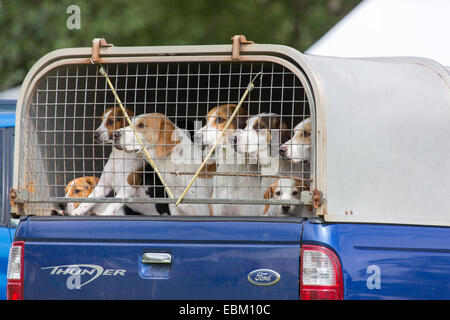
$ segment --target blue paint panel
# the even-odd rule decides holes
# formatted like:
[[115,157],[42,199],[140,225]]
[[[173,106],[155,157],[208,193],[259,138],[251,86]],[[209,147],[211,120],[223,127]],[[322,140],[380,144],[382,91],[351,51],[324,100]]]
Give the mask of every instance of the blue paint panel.
[[[305,223],[303,235],[303,243],[318,243],[332,248],[338,255],[342,264],[344,280],[344,299],[450,299],[450,228],[444,227],[433,227],[390,225],[348,224],[319,224]],[[375,287],[378,269],[380,271],[379,278],[379,289]]]
[[0,100],[0,127],[13,127],[15,126],[15,122],[16,100]]
[[2,166],[2,172],[0,172],[0,179],[3,183],[0,187],[0,195],[1,199],[0,204],[1,211],[0,216],[0,300],[6,300],[6,278],[8,259],[12,238],[11,233],[13,233],[15,229],[7,228],[9,224],[9,215],[10,211],[8,199],[8,193],[12,183],[13,145],[13,134],[15,123],[15,118],[16,100],[0,100],[0,128],[6,128],[1,130],[0,139],[1,143],[0,150],[0,158]]
[[11,244],[10,229],[5,227],[0,227],[0,300],[6,300],[6,284],[7,280],[6,279],[7,267],[8,263],[9,251]]
[[[197,221],[155,221],[143,219],[98,220],[94,219],[72,219],[48,220],[44,218],[31,217],[21,223],[15,238],[26,237],[25,252],[25,299],[256,299],[298,299],[299,257],[302,222],[298,220],[290,223],[265,222]],[[271,286],[257,286],[248,280],[248,274],[257,269],[270,269],[280,274],[280,280]],[[171,254],[172,260],[170,267],[152,266],[153,270],[142,264],[141,259],[144,252],[162,252]],[[103,271],[96,279],[84,285],[97,271],[82,266],[79,270],[51,267],[73,265],[99,265]],[[79,289],[74,288],[74,277],[70,278],[70,272],[85,272],[78,279]]]
[[0,127],[14,127],[15,125],[15,115],[14,113],[10,113],[2,114],[0,112]]
[[31,240],[35,239],[44,240],[58,239],[80,241],[84,240],[93,242],[101,240],[110,241],[216,241],[270,242],[300,241],[300,233],[299,226],[303,223],[298,219],[278,219],[285,222],[273,222],[269,219],[261,219],[249,222],[229,219],[191,219],[187,218],[179,219],[163,219],[132,216],[120,218],[109,217],[105,219],[94,217],[73,218],[65,217],[46,217],[30,216],[17,227],[16,240]]

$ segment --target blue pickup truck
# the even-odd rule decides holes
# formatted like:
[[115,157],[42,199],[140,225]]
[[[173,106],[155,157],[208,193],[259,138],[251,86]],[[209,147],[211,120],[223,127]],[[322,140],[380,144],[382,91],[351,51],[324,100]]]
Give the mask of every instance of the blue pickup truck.
[[2,165],[0,179],[2,183],[0,187],[1,193],[1,198],[0,205],[1,209],[0,222],[0,300],[6,300],[6,277],[9,251],[12,241],[15,229],[15,224],[10,217],[9,193],[9,189],[12,185],[12,173],[14,137],[16,100],[0,100],[0,157]]
[[[279,300],[450,299],[450,144],[450,71],[433,61],[417,58],[382,58],[348,59],[306,55],[286,46],[251,43],[236,35],[232,45],[159,47],[112,47],[103,39],[94,39],[92,48],[68,48],[49,53],[36,63],[25,79],[17,105],[16,144],[13,188],[11,192],[12,214],[20,217],[9,258],[8,299],[210,299]],[[135,152],[119,139],[134,139],[138,134],[142,142],[128,144],[148,151],[147,155],[137,154],[138,161],[153,163],[154,172],[158,168],[165,195],[151,196],[156,183],[127,184],[138,190],[142,184],[147,187],[145,198],[115,194],[108,196],[79,196],[69,193],[72,179],[95,175],[101,182],[111,151],[129,157]],[[199,163],[214,159],[215,168],[196,176],[167,154],[183,143],[191,146],[189,127],[177,128],[178,120],[197,121],[195,131],[213,125],[221,128],[215,147],[232,124],[235,131],[215,150],[214,158],[201,158]],[[55,213],[67,203],[140,204],[150,209],[126,215]],[[243,163],[231,168],[220,162],[220,151],[239,153],[243,144],[233,133],[262,135],[255,152],[244,151],[246,171],[239,171]],[[98,142],[101,130],[114,125],[112,107],[123,103],[130,111],[134,129],[117,115],[116,127],[108,132],[115,145]],[[242,125],[211,109],[228,102],[237,110],[242,105],[250,114]],[[193,177],[214,190],[209,197],[197,196],[195,187],[184,199],[180,194],[188,182],[183,176]],[[309,158],[297,158],[287,151],[297,140]],[[155,214],[151,208],[162,203],[169,204],[170,215]],[[268,173],[275,160],[289,165],[287,170]],[[196,206],[211,204],[209,214],[196,216]],[[243,187],[263,190],[261,196],[247,197]],[[158,149],[159,131],[164,132],[170,144]],[[258,158],[262,145],[273,146],[266,159]],[[193,214],[181,215],[173,206],[178,201],[183,206]],[[229,186],[240,192],[234,197],[222,196]],[[122,166],[111,169],[116,176],[130,172]],[[289,214],[297,206],[306,210],[301,213]],[[231,184],[244,176],[247,183]],[[165,122],[156,122],[155,117],[163,117]]]
[[[23,290],[27,299],[269,299],[450,299],[450,247],[447,228],[407,226],[389,226],[365,224],[342,224],[296,219],[283,220],[207,219],[115,218],[104,219],[93,217],[81,219],[68,218],[30,217],[21,220],[15,238],[15,245],[21,246],[24,253]],[[167,263],[157,263],[158,256],[168,256]]]

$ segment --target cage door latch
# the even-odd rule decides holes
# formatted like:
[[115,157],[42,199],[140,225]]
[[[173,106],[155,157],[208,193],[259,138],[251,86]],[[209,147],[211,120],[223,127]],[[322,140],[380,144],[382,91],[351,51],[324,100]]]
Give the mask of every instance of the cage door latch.
[[29,191],[25,190],[17,190],[13,188],[11,188],[9,194],[10,206],[13,207],[18,204],[22,204],[28,201],[30,193]]
[[239,60],[240,58],[241,44],[252,44],[255,42],[253,41],[247,40],[245,36],[243,35],[236,35],[231,38],[232,42],[233,40],[232,47],[232,60]]
[[91,59],[90,59],[92,63],[98,63],[100,59],[100,49],[103,47],[113,47],[113,44],[109,44],[104,38],[95,38],[92,42],[92,50]]

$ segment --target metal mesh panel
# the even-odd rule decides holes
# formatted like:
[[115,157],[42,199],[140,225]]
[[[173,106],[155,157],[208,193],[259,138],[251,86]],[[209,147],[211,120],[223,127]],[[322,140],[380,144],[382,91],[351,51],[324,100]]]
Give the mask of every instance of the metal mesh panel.
[[[186,210],[176,214],[234,215],[236,205],[244,205],[249,215],[265,215],[266,204],[298,205],[299,199],[297,192],[308,189],[311,173],[308,161],[289,161],[294,157],[295,137],[309,138],[310,132],[293,130],[302,122],[310,117],[309,103],[301,82],[291,71],[280,65],[268,62],[181,62],[177,63],[128,63],[103,65],[124,105],[133,114],[132,121],[159,169],[166,185],[174,193],[174,199],[170,199],[161,182],[141,153],[121,151],[117,154],[135,159],[132,165],[125,160],[108,169],[114,143],[121,149],[133,148],[129,143],[139,146],[133,138],[134,133],[126,128],[127,122],[119,112],[109,109],[118,105],[105,79],[94,65],[71,65],[55,68],[39,81],[25,118],[25,141],[24,178],[30,201],[26,208],[38,214],[47,215],[59,203],[87,203],[100,204],[127,203],[135,206],[134,213],[158,214],[159,206],[149,207],[151,203],[169,203],[173,216],[174,202],[188,184],[210,147],[205,141],[205,130],[216,130],[218,134],[233,110],[226,106],[225,120],[210,112],[213,108],[229,104],[237,104],[252,78],[261,71],[254,88],[242,104],[241,110],[206,167],[206,171],[199,176],[182,202]],[[93,176],[99,178],[106,173],[112,174],[122,185],[113,185],[108,195],[101,193],[79,196],[68,194],[67,186],[75,178]],[[257,154],[266,141],[269,146],[267,156],[272,162],[268,167]],[[102,125],[108,130],[110,141],[101,141],[96,133]],[[280,197],[282,184],[291,181],[297,182],[289,185],[290,197]],[[265,134],[265,140],[252,141],[251,134]],[[111,184],[111,179],[92,182],[93,186],[101,187],[100,183]],[[292,148],[280,155],[280,145]],[[210,203],[207,213],[199,207]],[[278,181],[278,190],[276,182],[280,176],[285,182]],[[85,182],[84,188],[92,186]],[[108,119],[116,124],[108,124]]]

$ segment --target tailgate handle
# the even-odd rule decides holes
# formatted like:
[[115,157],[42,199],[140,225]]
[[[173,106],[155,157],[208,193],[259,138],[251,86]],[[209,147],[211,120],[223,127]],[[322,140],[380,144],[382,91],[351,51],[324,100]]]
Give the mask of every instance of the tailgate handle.
[[168,253],[144,253],[142,257],[142,263],[149,264],[171,264],[172,262],[172,258],[170,254]]

